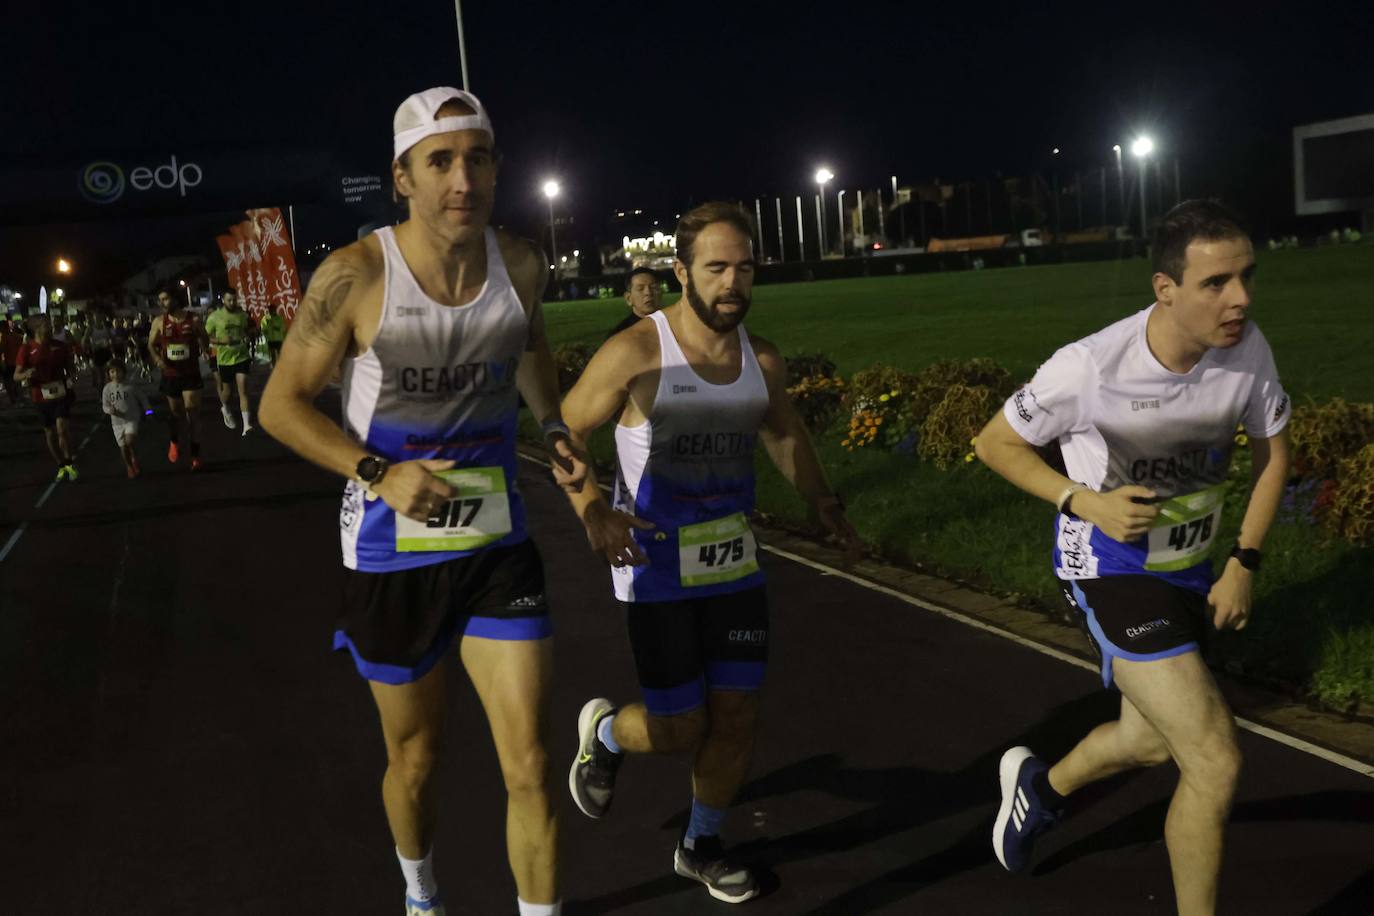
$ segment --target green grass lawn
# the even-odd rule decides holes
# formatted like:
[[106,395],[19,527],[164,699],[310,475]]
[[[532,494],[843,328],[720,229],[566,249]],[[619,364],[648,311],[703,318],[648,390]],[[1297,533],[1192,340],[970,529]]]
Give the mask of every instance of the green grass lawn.
[[[846,375],[880,361],[914,370],[942,358],[992,357],[1019,377],[1028,376],[1059,347],[1152,303],[1148,264],[1143,259],[764,286],[757,287],[747,325],[788,353],[823,350]],[[1252,316],[1270,340],[1287,389],[1296,395],[1323,398],[1338,394],[1350,400],[1374,400],[1374,244],[1312,250],[1261,252]],[[626,311],[623,299],[547,303],[545,307],[554,344],[578,341],[597,344]]]
[[[784,353],[824,352],[846,376],[880,361],[915,371],[941,358],[991,357],[1025,379],[1057,348],[1151,303],[1147,262],[1133,260],[757,287],[748,327],[776,342]],[[1024,495],[976,463],[946,472],[897,454],[843,449],[837,429],[818,436],[818,449],[835,485],[845,494],[855,526],[882,554],[1052,608],[1059,599],[1049,569],[1053,510]],[[1243,634],[1225,634],[1218,640],[1219,657],[1227,666],[1266,680],[1286,682],[1341,707],[1356,698],[1374,704],[1374,551],[1352,547],[1304,524],[1278,523],[1266,546],[1265,568],[1257,579],[1254,621]],[[1285,386],[1295,398],[1374,400],[1374,245],[1260,253],[1253,317],[1271,342]],[[599,343],[626,307],[618,300],[546,304],[553,343]],[[759,509],[795,523],[806,520],[803,504],[761,455],[758,494]],[[600,457],[609,457],[610,441],[604,433],[593,442]],[[1238,527],[1241,505],[1228,506],[1230,531]]]

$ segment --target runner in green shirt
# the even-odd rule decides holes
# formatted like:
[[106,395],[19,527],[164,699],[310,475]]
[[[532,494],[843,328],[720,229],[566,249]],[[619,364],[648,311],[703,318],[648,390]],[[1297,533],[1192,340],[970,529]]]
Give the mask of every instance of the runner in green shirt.
[[235,292],[227,291],[222,296],[223,307],[212,312],[205,322],[206,332],[215,348],[218,365],[218,384],[224,422],[229,429],[236,428],[235,418],[229,406],[231,395],[231,379],[237,379],[237,390],[243,421],[242,435],[246,435],[252,428],[247,382],[251,364],[249,345],[249,316],[239,305]]
[[277,311],[273,310],[267,312],[260,321],[260,330],[267,345],[270,362],[273,367],[276,365],[286,333],[286,324],[282,316]]

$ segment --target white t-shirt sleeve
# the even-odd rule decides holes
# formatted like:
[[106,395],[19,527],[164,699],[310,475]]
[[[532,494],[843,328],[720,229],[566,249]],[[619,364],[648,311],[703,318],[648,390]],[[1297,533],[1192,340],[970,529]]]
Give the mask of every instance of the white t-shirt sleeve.
[[1095,369],[1088,349],[1072,344],[1062,348],[1040,367],[1031,381],[1016,391],[1004,404],[1004,414],[1012,428],[1031,445],[1043,446],[1076,429],[1080,429],[1090,422],[1090,405],[1096,389]]
[[102,409],[104,413],[114,415],[114,383],[108,383],[102,390]]
[[1291,414],[1291,402],[1279,379],[1275,361],[1267,341],[1259,332],[1256,326],[1250,329],[1257,336],[1256,351],[1253,357],[1254,381],[1249,401],[1243,417],[1243,426],[1247,435],[1254,438],[1271,438],[1279,434],[1287,425]]

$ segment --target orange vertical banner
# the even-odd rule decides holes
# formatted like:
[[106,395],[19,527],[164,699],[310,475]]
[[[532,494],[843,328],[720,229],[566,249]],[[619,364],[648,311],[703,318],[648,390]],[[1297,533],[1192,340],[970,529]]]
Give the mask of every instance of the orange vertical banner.
[[245,294],[241,268],[242,256],[237,240],[230,234],[216,236],[216,241],[225,263],[229,287],[235,291],[241,303],[245,303],[247,299]]
[[282,211],[278,207],[248,211],[255,228],[264,282],[263,291],[266,301],[265,307],[278,312],[289,322],[293,319],[302,297],[294,254]]

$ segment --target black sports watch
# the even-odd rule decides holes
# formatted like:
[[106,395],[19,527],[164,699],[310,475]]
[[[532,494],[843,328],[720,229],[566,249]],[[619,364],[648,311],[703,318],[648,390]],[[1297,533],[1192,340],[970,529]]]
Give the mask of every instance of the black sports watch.
[[387,471],[389,463],[386,459],[369,455],[359,461],[356,467],[356,475],[361,481],[370,486],[380,483]]
[[1261,551],[1257,549],[1246,549],[1241,547],[1238,542],[1233,547],[1229,556],[1237,559],[1244,568],[1252,572],[1258,571],[1261,564]]

